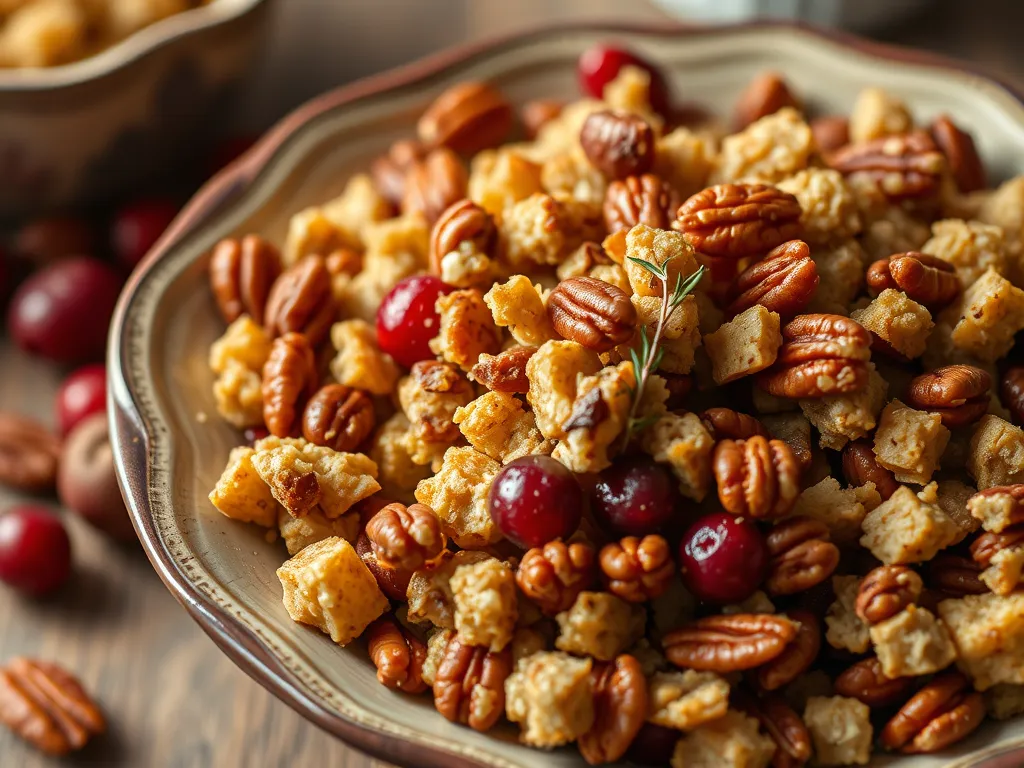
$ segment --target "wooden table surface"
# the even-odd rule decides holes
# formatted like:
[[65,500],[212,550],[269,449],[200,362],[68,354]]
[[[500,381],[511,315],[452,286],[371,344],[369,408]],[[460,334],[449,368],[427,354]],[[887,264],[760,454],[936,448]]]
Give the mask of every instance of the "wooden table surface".
[[[100,700],[110,721],[110,733],[74,758],[59,762],[40,756],[6,732],[0,731],[0,765],[33,768],[62,764],[138,768],[234,768],[294,767],[369,768],[372,761],[316,729],[257,685],[225,658],[171,597],[137,547],[118,547],[68,514],[77,570],[69,586],[55,600],[27,602],[0,588],[0,660],[19,653],[54,659],[75,672]],[[626,17],[634,21],[664,18],[660,11],[640,0],[383,0],[365,4],[340,0],[287,0],[278,5],[279,17],[260,68],[263,73],[240,108],[245,122],[262,125],[288,105],[340,80],[407,60],[444,45],[557,19]],[[1021,18],[1012,1],[967,4],[944,3],[945,11],[888,36],[978,59],[1019,75],[1023,65],[1006,33],[1020,27],[1007,21],[1007,14]],[[52,399],[61,373],[49,365],[29,359],[0,340],[0,401],[2,407],[20,410],[52,423]],[[332,71],[308,51],[324,45],[343,67]],[[378,9],[387,7],[387,46],[368,33],[384,31]],[[0,489],[0,510],[16,497]],[[335,26],[323,22],[331,13],[338,16]]]

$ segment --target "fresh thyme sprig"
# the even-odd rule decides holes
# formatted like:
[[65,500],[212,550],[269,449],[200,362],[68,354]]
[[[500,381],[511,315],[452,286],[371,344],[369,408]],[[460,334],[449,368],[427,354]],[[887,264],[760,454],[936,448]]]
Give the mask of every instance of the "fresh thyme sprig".
[[677,276],[674,287],[669,290],[669,276],[665,266],[655,264],[640,258],[629,256],[628,260],[641,267],[659,280],[661,284],[662,302],[653,337],[649,337],[646,326],[641,328],[640,348],[630,350],[630,356],[633,363],[636,385],[622,448],[625,450],[633,436],[652,424],[658,418],[650,416],[638,418],[636,414],[647,382],[651,374],[659,368],[664,356],[664,350],[661,344],[663,332],[668,320],[672,313],[698,285],[706,270],[705,266],[700,266],[697,271],[684,278],[681,274]]

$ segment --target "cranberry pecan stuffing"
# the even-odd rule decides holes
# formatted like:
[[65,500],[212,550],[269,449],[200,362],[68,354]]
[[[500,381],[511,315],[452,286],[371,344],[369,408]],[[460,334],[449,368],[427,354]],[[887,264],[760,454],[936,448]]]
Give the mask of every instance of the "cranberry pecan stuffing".
[[0,485],[31,492],[44,491],[53,488],[56,478],[61,447],[61,441],[41,424],[30,419],[8,412],[0,411]]
[[869,482],[873,482],[883,501],[889,499],[900,486],[892,472],[878,464],[874,452],[872,440],[860,439],[851,442],[844,448],[842,456],[842,468],[845,479],[852,486],[862,486]]
[[471,155],[481,150],[499,145],[510,132],[513,122],[513,111],[509,102],[493,87],[487,83],[468,81],[452,86],[439,95],[421,116],[417,124],[417,130],[420,140],[429,147],[446,147],[461,154]]
[[872,708],[887,707],[903,701],[914,686],[914,678],[904,677],[893,679],[886,676],[882,671],[881,664],[877,657],[873,656],[857,662],[840,674],[836,679],[834,684],[835,692],[839,695],[857,699]]
[[560,101],[549,99],[538,99],[527,102],[522,108],[520,116],[528,139],[534,139],[542,127],[559,116],[565,105]]
[[416,570],[437,560],[445,549],[447,541],[438,518],[430,507],[419,503],[408,506],[395,502],[382,508],[367,522],[365,532],[378,562],[385,567],[409,571]]
[[1000,398],[1003,405],[1009,410],[1015,424],[1019,425],[1024,424],[1024,366],[1011,366],[1004,372],[1000,386]]
[[373,431],[375,424],[374,406],[370,397],[365,392],[337,384],[329,384],[317,391],[305,406],[302,421],[302,435],[309,442],[344,452],[354,451]]
[[666,658],[679,667],[723,673],[745,670],[760,666],[776,658],[797,635],[798,625],[782,615],[764,614],[709,615],[665,635],[662,642]]
[[223,240],[213,249],[209,267],[210,285],[223,319],[229,324],[243,314],[249,314],[258,325],[264,322],[264,311],[271,288],[281,271],[280,253],[275,246],[257,235],[247,235],[240,240],[232,238]]
[[846,176],[867,178],[874,182],[879,190],[893,200],[926,197],[937,192],[945,164],[944,158],[929,135],[922,130],[900,135],[885,136],[869,141],[846,146],[825,155],[827,165]]
[[942,367],[916,377],[909,384],[905,398],[906,404],[915,409],[939,414],[945,427],[955,428],[976,422],[988,411],[990,397],[991,377],[988,372],[975,366],[956,364]]
[[871,334],[855,321],[839,315],[821,314],[807,314],[798,316],[781,328],[784,341],[773,366],[757,376],[756,383],[760,388],[777,397],[803,399],[850,393],[860,391],[867,385],[868,375],[867,363],[871,353]]
[[426,156],[428,150],[419,142],[408,138],[394,143],[386,154],[379,157],[371,163],[370,169],[375,189],[395,207],[399,206],[404,196],[406,175],[411,167]]
[[798,609],[787,612],[787,617],[798,623],[799,627],[796,636],[777,657],[757,670],[757,684],[764,690],[776,690],[790,683],[811,667],[817,658],[821,645],[822,636],[821,623],[815,614],[806,610]]
[[477,731],[488,731],[505,712],[505,682],[512,670],[512,660],[510,648],[494,653],[483,647],[466,645],[455,634],[449,641],[437,670],[433,689],[436,710],[449,721],[465,724]]
[[630,229],[640,223],[656,229],[669,229],[680,202],[674,190],[657,175],[648,173],[640,176],[630,176],[624,179],[611,182],[608,187],[604,198],[603,211],[606,228],[611,233]]
[[447,208],[466,196],[468,177],[464,167],[456,155],[448,149],[440,148],[432,151],[421,160],[414,162],[406,173],[401,208],[403,213],[418,213],[423,215],[429,224],[433,224]]
[[11,660],[0,672],[0,721],[16,734],[46,754],[58,756],[83,748],[90,738],[105,731],[106,723],[98,707],[74,677],[53,663],[18,657]]
[[874,625],[894,616],[916,602],[920,597],[923,590],[923,581],[918,574],[906,566],[900,565],[884,565],[871,570],[861,581],[855,604],[855,612],[862,621],[869,625]]
[[377,670],[377,680],[386,687],[412,694],[417,694],[426,690],[428,686],[422,678],[423,665],[427,655],[427,647],[418,639],[388,615],[373,622],[366,631],[366,638],[368,653]]
[[769,595],[789,595],[809,589],[830,577],[838,565],[840,552],[837,547],[829,541],[829,528],[823,521],[803,516],[798,516],[781,521],[772,528],[766,538],[770,558],[765,587]]
[[615,762],[623,756],[644,723],[648,713],[648,686],[640,663],[632,656],[624,654],[616,657],[612,662],[596,663],[591,672],[594,696],[594,722],[589,731],[578,738],[578,744],[581,754],[589,765],[594,765]]
[[967,678],[959,672],[948,672],[938,676],[911,698],[885,726],[881,734],[881,741],[886,748],[910,754],[935,752],[961,740],[974,730],[984,719],[985,709],[981,694],[973,691]]
[[768,253],[763,260],[756,262],[739,275],[732,289],[732,300],[726,310],[727,315],[736,315],[757,304],[764,306],[769,311],[778,313],[783,319],[791,318],[806,307],[811,300],[820,282],[816,267],[806,243],[800,240],[792,240],[777,247]]
[[986,568],[990,566],[993,558],[1001,551],[1024,547],[1024,523],[1004,529],[1000,533],[986,532],[979,535],[970,546],[970,552],[974,560],[980,568]]
[[844,116],[833,115],[816,118],[810,122],[810,127],[815,145],[820,153],[825,153],[831,152],[849,143],[849,120]]
[[442,259],[449,253],[467,249],[471,252],[491,255],[497,240],[497,229],[491,215],[481,207],[466,198],[449,206],[436,221],[431,232],[429,248],[429,259],[431,272],[436,275],[440,275],[442,271]]
[[554,328],[562,337],[599,352],[607,351],[631,339],[636,325],[637,317],[636,311],[629,297],[622,289],[595,278],[583,276],[562,280],[550,294],[547,305],[547,311]]
[[692,196],[679,207],[673,228],[685,234],[694,249],[706,256],[736,259],[762,255],[785,242],[798,238],[801,233],[801,209],[796,197],[771,186],[760,184],[726,184],[709,187]]
[[667,590],[676,570],[667,540],[658,535],[648,535],[641,538],[630,536],[606,545],[601,549],[599,561],[604,583],[608,591],[627,601],[641,603],[658,597]]
[[471,370],[471,378],[493,391],[515,393],[525,393],[529,391],[529,381],[526,374],[526,366],[533,354],[537,351],[537,347],[515,347],[494,355],[482,354]]
[[800,104],[782,77],[777,72],[764,72],[755,77],[742,92],[734,109],[733,125],[735,130],[740,131],[755,121],[772,114],[785,107],[800,109]]
[[597,570],[595,551],[591,545],[583,542],[565,543],[559,540],[553,540],[540,547],[530,549],[523,555],[516,572],[516,581],[521,591],[536,604],[546,615],[553,616],[569,608],[581,592],[588,589],[596,580]]
[[609,179],[621,179],[646,173],[653,165],[655,154],[655,138],[653,130],[647,122],[633,114],[604,110],[590,114],[583,124],[580,135],[580,144],[590,163]]
[[929,587],[951,597],[959,598],[968,595],[985,594],[991,590],[980,580],[981,567],[971,559],[951,554],[939,554],[928,563],[928,583]]
[[317,375],[315,355],[308,339],[304,334],[288,332],[274,340],[269,357],[263,368],[262,379],[263,413],[266,426],[272,435],[279,437],[287,437],[297,433],[300,425],[303,404],[316,391]]
[[725,407],[717,407],[706,410],[700,414],[701,421],[714,439],[744,440],[756,436],[770,438],[769,432],[757,418]]
[[952,303],[961,292],[962,286],[953,264],[934,256],[914,251],[894,255],[874,262],[867,271],[866,280],[870,294],[876,296],[886,289],[902,290],[908,297],[935,312]]
[[331,291],[331,280],[323,256],[310,255],[303,258],[279,276],[272,286],[266,304],[264,323],[270,336],[279,336],[292,332],[305,334],[311,345],[316,346],[325,339],[330,327],[337,318],[337,307]]
[[965,194],[988,188],[984,165],[978,153],[972,136],[958,127],[948,115],[941,115],[932,122],[930,129],[931,136],[946,159],[959,191]]
[[800,467],[789,445],[780,440],[769,440],[761,436],[755,436],[745,440],[721,440],[714,446],[713,467],[718,489],[719,499],[726,510],[734,515],[749,516],[759,519],[781,518],[792,507],[800,491]]

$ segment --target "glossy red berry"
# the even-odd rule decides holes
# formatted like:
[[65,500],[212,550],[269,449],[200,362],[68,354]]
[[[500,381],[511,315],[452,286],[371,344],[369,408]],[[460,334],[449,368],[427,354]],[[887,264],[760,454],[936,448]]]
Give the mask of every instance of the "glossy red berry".
[[167,200],[154,198],[140,201],[122,207],[115,215],[111,225],[111,247],[119,262],[129,269],[137,265],[156,242],[177,214],[178,206]]
[[379,347],[406,368],[420,361],[435,358],[429,347],[429,341],[437,335],[440,320],[435,305],[438,297],[452,292],[455,288],[430,275],[410,277],[400,281],[384,298],[378,310],[376,324]]
[[763,536],[755,524],[748,520],[724,513],[711,513],[700,518],[685,532],[679,546],[679,559],[683,583],[699,600],[719,604],[741,602],[752,594],[764,578],[768,562],[767,547]]
[[664,77],[657,67],[633,53],[621,47],[605,44],[596,44],[582,53],[577,62],[577,74],[580,88],[585,94],[597,99],[601,99],[606,85],[616,78],[622,68],[626,66],[634,66],[645,70],[650,74],[651,80],[650,96],[652,108],[661,115],[668,114],[668,90]]
[[105,366],[101,364],[89,364],[74,371],[61,384],[56,397],[55,413],[57,426],[61,435],[65,436],[81,421],[92,414],[106,412],[106,379]]
[[616,534],[642,536],[660,531],[672,520],[681,504],[676,482],[670,473],[665,468],[646,457],[636,456],[617,462],[600,473],[591,493],[593,511],[599,522]]
[[506,538],[524,549],[539,547],[557,538],[567,539],[578,528],[582,515],[584,503],[583,492],[574,474],[557,460],[545,455],[531,455],[514,460],[500,470],[491,484],[488,500],[492,519]]
[[71,558],[70,540],[60,519],[45,508],[29,505],[21,505],[12,508],[0,517],[0,580],[30,596],[41,596],[53,591],[62,585],[70,574]]
[[120,276],[104,262],[88,257],[77,257],[60,261],[33,274],[19,288],[12,299],[8,314],[8,328],[18,346],[28,352],[63,363],[83,362],[102,358],[110,321],[121,285]]

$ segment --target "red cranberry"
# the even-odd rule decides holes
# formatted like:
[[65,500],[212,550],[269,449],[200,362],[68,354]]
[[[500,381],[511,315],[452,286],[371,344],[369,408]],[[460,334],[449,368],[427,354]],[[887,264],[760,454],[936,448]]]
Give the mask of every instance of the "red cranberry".
[[677,743],[681,737],[679,731],[651,723],[646,721],[637,734],[627,751],[626,758],[631,762],[645,766],[665,766],[670,764]]
[[498,472],[491,484],[488,500],[492,519],[504,535],[512,542],[525,549],[542,546],[555,538],[567,538],[578,528],[582,515],[584,499],[582,490],[573,473],[557,460],[545,455],[531,455],[514,460]]
[[650,95],[651,105],[657,113],[664,115],[669,113],[668,89],[663,75],[655,66],[626,49],[612,45],[597,44],[583,52],[578,60],[577,73],[580,87],[583,92],[594,98],[601,99],[606,85],[616,78],[622,68],[626,66],[635,66],[647,71],[651,78]]
[[662,530],[672,519],[681,503],[675,480],[667,470],[646,457],[636,456],[618,462],[600,473],[591,495],[593,510],[598,521],[616,533],[642,536]]
[[135,267],[152,247],[177,214],[179,208],[170,201],[162,199],[147,199],[125,206],[116,212],[111,225],[111,245],[114,253],[120,263],[129,268]]
[[752,522],[724,513],[711,513],[700,518],[686,531],[680,543],[679,558],[683,582],[699,600],[714,603],[735,603],[743,601],[755,591],[765,575],[768,561],[767,548],[762,534]]
[[95,413],[106,412],[106,381],[105,366],[101,364],[90,364],[77,369],[66,378],[58,391],[56,399],[56,420],[60,434],[65,436],[84,418]]
[[12,508],[0,518],[0,580],[25,593],[34,596],[41,596],[53,591],[62,585],[69,575],[71,563],[71,547],[68,535],[60,519],[45,508],[29,505],[21,505]]
[[87,257],[78,257],[60,261],[33,274],[17,289],[9,309],[8,326],[15,341],[25,351],[64,363],[72,363],[98,359],[103,356],[109,324],[121,285],[121,279],[113,269],[99,260]]
[[380,348],[402,365],[410,367],[417,362],[435,358],[429,347],[429,341],[437,335],[439,324],[439,316],[434,306],[438,297],[449,293],[455,289],[434,276],[424,275],[410,277],[400,281],[384,298],[378,310],[376,322],[377,335]]

